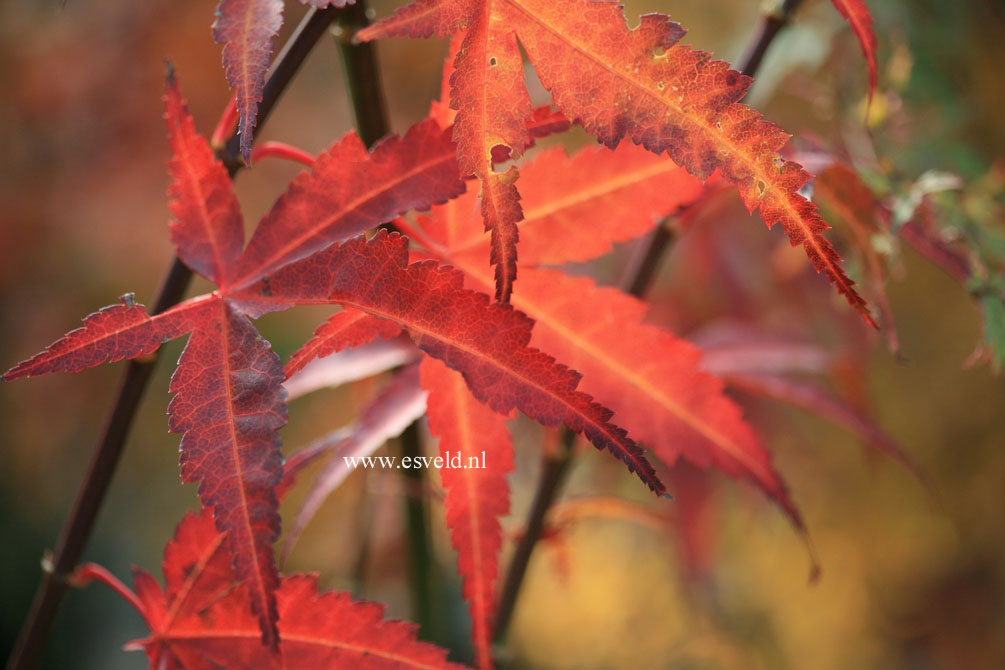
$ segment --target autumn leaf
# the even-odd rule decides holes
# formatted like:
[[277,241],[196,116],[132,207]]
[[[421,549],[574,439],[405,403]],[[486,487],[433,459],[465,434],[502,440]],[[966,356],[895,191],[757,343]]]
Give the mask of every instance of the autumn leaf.
[[[378,224],[392,220],[400,213],[414,209],[425,209],[459,195],[464,189],[454,158],[454,147],[449,137],[434,121],[428,119],[414,125],[402,136],[388,136],[369,151],[355,133],[350,133],[317,159],[311,171],[300,173],[261,221],[246,248],[233,284],[247,285],[281,266],[306,257],[338,240],[346,239]],[[366,170],[356,168],[365,164]]]
[[[204,505],[213,509],[218,529],[226,535],[236,574],[246,585],[248,601],[259,621],[262,640],[274,650],[278,645],[276,591],[279,582],[271,549],[279,531],[278,503],[274,491],[283,473],[277,431],[286,421],[284,371],[270,345],[257,334],[240,299],[262,297],[246,289],[254,281],[268,297],[268,282],[259,280],[268,272],[416,207],[422,209],[462,191],[450,141],[432,120],[414,127],[403,138],[389,137],[370,154],[352,133],[320,157],[312,173],[303,173],[268,214],[242,253],[243,224],[230,184],[204,138],[196,134],[174,78],[168,78],[165,96],[166,117],[171,147],[171,232],[180,260],[219,284],[217,292],[189,300],[153,317],[129,297],[86,318],[83,327],[66,335],[41,353],[7,371],[3,380],[61,371],[78,371],[104,362],[149,355],[164,342],[191,333],[170,387],[175,396],[169,408],[171,431],[182,433],[181,471],[184,482],[200,481],[199,494]],[[261,240],[292,231],[288,244],[265,248]],[[416,164],[414,151],[427,150],[434,158]]]
[[165,102],[169,144],[172,152],[168,167],[172,180],[168,193],[169,201],[174,218],[170,224],[171,239],[183,262],[196,272],[221,285],[230,279],[240,256],[244,240],[243,218],[226,169],[215,159],[210,147],[202,136],[197,133],[193,119],[187,112],[177,86],[173,81],[173,72],[169,72],[169,83]]
[[[222,59],[227,82],[236,95],[237,109],[239,114],[238,129],[241,153],[245,162],[250,165],[253,133],[257,123],[258,106],[262,99],[266,73],[273,50],[273,40],[278,34],[283,22],[284,3],[280,0],[220,0],[216,12],[216,19],[213,25],[214,40],[223,46]],[[343,7],[354,4],[355,0],[300,0],[304,4],[319,9],[330,7]]]
[[[528,114],[517,39],[560,110],[611,149],[626,137],[656,154],[665,153],[691,173],[705,180],[716,170],[737,187],[749,211],[759,210],[769,228],[780,222],[793,245],[802,245],[817,271],[823,273],[872,326],[868,308],[841,267],[838,254],[822,234],[828,228],[813,204],[798,193],[811,176],[797,164],[777,154],[789,136],[739,102],[752,81],[701,51],[679,44],[685,30],[662,14],[643,15],[640,26],[629,30],[621,6],[612,1],[576,0],[419,0],[358,33],[362,41],[394,36],[446,37],[462,29],[468,30],[452,78],[452,105],[458,112],[456,140],[463,173],[489,160],[489,155],[520,155],[526,137],[518,130]],[[487,217],[486,226],[503,229],[507,241],[515,237]],[[461,122],[467,112],[475,119],[472,125]]]
[[105,307],[83,319],[83,326],[67,334],[40,353],[20,363],[4,373],[2,379],[6,381],[57,372],[76,372],[108,362],[117,362],[124,359],[148,355],[157,350],[164,341],[174,339],[190,332],[202,319],[202,314],[209,300],[203,299],[184,302],[158,315],[150,316],[142,305],[135,302],[132,294],[125,294],[119,304]]
[[[575,388],[581,375],[528,345],[532,321],[504,305],[490,305],[487,296],[463,289],[461,273],[426,262],[408,266],[407,239],[381,232],[371,240],[338,241],[413,209],[426,209],[464,191],[449,135],[430,119],[414,126],[402,137],[388,137],[369,153],[352,133],[319,157],[311,170],[298,176],[261,222],[244,250],[240,251],[242,222],[233,195],[204,139],[195,134],[175,81],[169,80],[165,97],[172,148],[172,234],[181,260],[218,281],[218,290],[152,317],[129,299],[86,319],[85,326],[6,374],[4,379],[85,367],[150,353],[164,340],[192,333],[171,384],[170,429],[183,433],[181,462],[183,481],[199,481],[202,503],[213,510],[219,532],[225,533],[237,576],[245,585],[250,609],[257,617],[263,641],[274,650],[278,644],[276,587],[279,583],[271,546],[280,530],[275,489],[283,476],[276,430],[286,422],[284,373],[268,343],[260,337],[248,318],[302,304],[341,304],[344,308],[292,362],[292,370],[316,356],[406,329],[422,350],[461,372],[475,397],[506,416],[516,407],[547,426],[563,423],[601,448],[610,450],[658,494],[665,489],[633,440],[609,420],[612,413]],[[480,588],[478,617],[485,618],[484,589]]]
[[[499,517],[509,513],[509,491],[507,476],[514,468],[513,448],[505,417],[491,411],[472,396],[461,375],[435,360],[426,357],[421,366],[422,384],[429,392],[428,409],[430,432],[439,438],[439,454],[448,465],[453,457],[459,459],[460,468],[448,467],[440,469],[441,480],[446,491],[445,501],[447,524],[451,531],[452,545],[458,553],[458,571],[462,580],[464,597],[469,603],[478,667],[484,670],[492,668],[492,634],[494,619],[495,585],[497,579],[502,538]],[[472,460],[486,467],[468,467]]]
[[[472,99],[481,104],[493,104],[499,97],[493,87],[500,82],[520,81],[517,70],[523,70],[519,54],[512,39],[500,44],[492,43],[488,30],[473,30],[455,36],[451,41],[448,55],[444,62],[440,99],[431,104],[430,116],[446,127],[454,123],[454,139],[465,146],[475,146],[480,138],[484,141],[480,151],[459,155],[461,173],[477,175],[482,185],[482,215],[489,238],[489,262],[495,267],[496,299],[501,302],[508,302],[516,278],[518,233],[517,224],[523,217],[516,183],[519,173],[514,166],[502,173],[497,173],[494,168],[496,163],[516,158],[539,138],[568,129],[570,123],[566,117],[548,106],[532,109],[527,92],[519,85],[512,91],[510,115],[502,117],[494,110],[484,108],[480,111],[463,106],[462,101]],[[489,72],[483,77],[478,77],[479,58],[485,59],[486,48],[496,52],[496,47],[507,54],[505,59],[494,57]],[[476,74],[465,87],[450,93],[457,67]],[[501,118],[506,127],[493,128],[493,121]],[[503,136],[510,137],[510,142],[501,144],[496,141]]]
[[400,328],[391,322],[382,320],[355,309],[344,309],[331,317],[315,330],[314,337],[296,352],[286,367],[285,374],[287,379],[303,369],[307,364],[317,358],[324,358],[346,349],[358,347],[380,337],[389,339],[400,333]]
[[383,620],[383,606],[353,599],[346,592],[320,592],[315,575],[295,575],[283,577],[276,593],[282,641],[278,658],[261,654],[256,620],[248,614],[248,590],[232,570],[225,537],[216,529],[211,515],[205,508],[200,515],[186,514],[165,550],[163,589],[147,571],[134,570],[134,594],[106,572],[85,566],[74,578],[78,585],[94,578],[106,582],[135,605],[151,630],[149,636],[126,644],[129,650],[145,650],[153,668],[177,668],[185,670],[284,670],[354,668],[373,670],[462,670],[463,666],[446,661],[446,651],[416,638],[417,626],[409,623]]
[[273,489],[282,477],[282,458],[277,430],[287,423],[285,392],[280,385],[284,374],[278,356],[252,326],[250,320],[223,300],[216,300],[214,309],[197,325],[180,359],[169,388],[175,395],[168,408],[170,431],[183,434],[181,445],[181,475],[184,482],[200,482],[198,493],[204,506],[213,509],[219,529],[226,532],[233,554],[235,572],[247,585],[251,606],[262,622],[263,641],[272,647],[278,643],[274,629],[277,614],[273,593],[279,585],[271,546],[279,536],[278,502]]
[[[615,152],[598,146],[584,148],[569,157],[563,147],[544,149],[522,167],[524,217],[519,223],[521,263],[525,265],[553,265],[586,261],[609,252],[615,243],[639,237],[653,229],[661,219],[695,200],[703,191],[702,183],[671,161],[631,145],[622,145]],[[489,245],[477,227],[467,224],[474,207],[473,194],[469,193],[435,210],[439,216],[422,219],[422,224],[451,251],[451,255],[471,255],[473,259],[483,258]]]
[[[588,260],[611,249],[611,243],[649,232],[658,221],[702,193],[701,183],[664,159],[625,144],[613,152],[603,147],[584,149],[569,159],[560,148],[541,153],[523,169],[535,178],[524,199],[527,218],[519,224],[525,244],[520,268],[521,288],[512,297],[512,305],[536,321],[531,342],[583,374],[582,389],[614,412],[615,420],[670,466],[681,456],[702,467],[714,466],[729,475],[753,481],[780,504],[799,529],[802,521],[766,451],[736,405],[725,396],[722,381],[700,370],[700,351],[666,331],[644,323],[646,304],[617,290],[598,287],[592,280],[532,266],[536,263],[557,263]],[[484,241],[472,211],[475,195],[471,193],[434,209],[431,216],[418,221],[435,246],[429,254],[463,271],[469,287],[488,291],[494,282],[483,262]]]
[[501,174],[494,171],[494,162],[518,157],[531,140],[525,123],[532,113],[531,101],[523,83],[522,60],[514,34],[501,28],[501,15],[486,11],[479,14],[465,36],[455,61],[455,71],[451,77],[451,108],[457,110],[454,122],[454,139],[458,147],[458,160],[462,174],[478,176],[482,187],[482,213],[486,231],[490,232],[491,248],[490,263],[495,267],[496,299],[501,302],[508,302],[516,276],[517,223],[522,217],[516,183],[519,171],[513,166]]
[[[725,395],[722,381],[700,370],[700,350],[668,332],[644,323],[646,308],[642,302],[615,289],[598,287],[591,279],[571,277],[555,270],[524,268],[520,294],[514,296],[514,307],[526,311],[536,322],[532,343],[566,361],[583,375],[582,388],[615,413],[616,420],[669,466],[681,457],[703,468],[713,466],[731,476],[751,480],[779,503],[798,529],[803,529],[801,518],[783,483],[771,463],[771,458],[735,403]],[[463,267],[472,281],[483,285],[485,274],[472,265]],[[582,310],[582,304],[591,304],[591,310]]]
[[228,84],[235,91],[239,114],[238,131],[240,138],[240,149],[246,163],[250,163],[250,154],[253,131],[256,125],[258,105],[262,98],[266,72],[273,49],[273,39],[280,30],[284,5],[282,0],[221,0],[217,8],[217,18],[213,26],[213,35],[216,42],[223,45],[223,64]]
[[564,425],[588,438],[597,448],[609,450],[658,495],[666,490],[636,444],[621,428],[609,422],[611,412],[576,389],[581,375],[528,345],[533,321],[504,304],[489,304],[487,295],[464,289],[462,273],[427,261],[408,265],[408,239],[380,230],[370,241],[359,237],[287,266],[231,296],[259,314],[297,304],[338,303],[396,323],[409,333],[420,349],[462,373],[474,396],[497,412],[508,415],[515,407],[545,426]]
[[874,95],[877,83],[878,69],[876,53],[877,47],[877,42],[873,27],[873,19],[869,9],[864,0],[831,0],[834,6],[849,23],[859,42],[866,60],[869,74],[869,85],[868,94],[870,103]]

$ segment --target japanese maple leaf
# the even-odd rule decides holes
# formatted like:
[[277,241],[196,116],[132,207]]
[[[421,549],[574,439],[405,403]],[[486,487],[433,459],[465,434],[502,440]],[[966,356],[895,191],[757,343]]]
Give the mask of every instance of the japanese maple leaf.
[[[598,287],[593,280],[536,266],[588,260],[609,251],[613,242],[645,234],[662,218],[699,197],[703,190],[699,181],[666,159],[627,144],[612,152],[602,147],[590,147],[569,158],[561,147],[542,152],[522,168],[528,178],[523,201],[525,218],[519,225],[522,242],[520,290],[513,293],[512,305],[535,320],[532,343],[583,373],[582,389],[615,412],[614,419],[669,465],[681,456],[702,467],[714,466],[731,476],[749,479],[778,501],[799,529],[803,524],[764,448],[738,408],[725,394],[722,381],[700,369],[700,351],[667,331],[645,323],[646,304],[616,289]],[[478,224],[476,193],[470,192],[432,210],[432,215],[417,220],[429,248],[416,254],[434,257],[463,271],[468,286],[486,291],[494,280],[483,261],[486,242]]]
[[[439,438],[439,453],[447,467],[439,471],[446,492],[445,507],[453,545],[458,553],[458,571],[462,578],[464,598],[470,602],[473,636],[479,668],[492,668],[492,627],[495,608],[495,591],[502,538],[499,517],[509,511],[509,491],[506,479],[515,466],[512,445],[505,417],[481,403],[470,391],[462,375],[428,356],[421,365],[422,386],[429,392],[428,402],[423,398],[422,408],[428,407],[430,433]],[[341,457],[367,455],[404,427],[399,419],[412,417],[408,410],[414,401],[412,391],[399,381],[394,382],[360,413],[361,428],[347,434],[337,431],[336,455],[309,493],[286,540],[286,553],[322,501],[350,474]],[[378,337],[394,336],[385,329],[394,323],[376,318],[353,308],[346,308],[319,327],[314,338],[295,355],[287,367],[288,374],[298,371],[315,356],[326,357]],[[314,459],[314,444],[304,450],[304,458]],[[483,468],[465,467],[473,462],[487,465]]]
[[[185,432],[182,445],[182,474],[185,481],[201,480],[200,494],[205,505],[214,509],[219,529],[227,532],[236,574],[245,582],[266,643],[277,644],[276,574],[271,547],[279,528],[274,489],[281,473],[276,430],[285,421],[281,367],[248,318],[300,304],[338,304],[377,319],[355,319],[379,332],[378,319],[392,322],[411,336],[420,349],[460,372],[475,398],[506,416],[516,407],[544,425],[564,424],[620,458],[657,494],[666,490],[635,442],[610,420],[612,413],[576,389],[581,375],[528,345],[533,321],[506,305],[490,304],[487,296],[463,288],[461,272],[427,262],[408,265],[408,239],[381,231],[370,240],[337,241],[413,208],[427,208],[463,191],[449,134],[431,120],[415,125],[403,138],[390,137],[369,153],[352,133],[317,159],[312,171],[300,174],[261,222],[242,252],[240,215],[221,164],[214,161],[205,140],[195,134],[173,81],[168,87],[168,119],[175,145],[172,236],[182,260],[218,283],[218,290],[151,317],[130,299],[87,318],[83,327],[7,373],[5,379],[86,367],[152,352],[165,340],[192,332],[171,387],[177,394],[170,407],[172,430]],[[348,327],[321,329],[318,338],[350,335],[357,343],[371,336]],[[350,310],[334,317],[342,323],[355,318]]]
[[[668,464],[681,455],[703,466],[713,464],[732,475],[749,477],[779,501],[799,528],[802,523],[765,451],[735,405],[724,396],[722,382],[699,369],[699,350],[669,333],[643,323],[644,304],[615,290],[598,288],[589,280],[537,268],[533,264],[589,260],[610,250],[613,243],[645,234],[661,219],[704,193],[703,185],[672,162],[627,144],[613,152],[602,147],[586,148],[570,158],[561,147],[544,151],[524,167],[527,179],[525,218],[519,223],[525,252],[521,268],[523,288],[514,294],[513,305],[537,320],[530,342],[569,361],[585,375],[581,385],[616,410],[617,421],[626,423]],[[422,365],[423,386],[429,391],[428,410],[431,432],[440,438],[441,456],[485,456],[488,469],[442,470],[447,517],[472,620],[473,636],[480,667],[491,668],[491,635],[501,533],[498,518],[508,510],[506,475],[513,465],[512,447],[503,416],[490,412],[478,401],[477,386],[429,358]],[[426,248],[415,255],[429,255],[464,270],[468,285],[490,291],[494,279],[483,263],[485,247],[491,244],[480,231],[477,195],[472,192],[434,208],[432,218],[420,218],[416,238]],[[323,356],[394,332],[378,332],[378,322],[355,304],[327,321],[292,360],[287,372],[296,372],[315,355]],[[434,294],[426,299],[435,305],[446,302]]]
[[226,535],[220,532],[207,508],[200,515],[186,514],[165,550],[163,567],[165,582],[163,589],[147,571],[134,569],[134,593],[102,570],[85,567],[76,577],[78,582],[96,578],[108,583],[135,605],[151,630],[147,637],[128,643],[125,649],[146,651],[152,667],[191,670],[322,670],[348,668],[364,670],[462,670],[462,666],[446,661],[446,650],[416,639],[417,626],[409,623],[383,620],[383,606],[371,602],[353,601],[347,592],[319,592],[316,575],[296,575],[281,577],[276,595],[281,639],[278,658],[261,653],[258,624],[249,611],[250,591],[233,570]]
[[[501,175],[490,170],[492,162],[501,156],[517,158],[528,142],[524,121],[532,111],[524,84],[519,41],[560,110],[611,149],[626,138],[656,153],[668,153],[675,162],[703,180],[717,170],[736,187],[750,212],[758,209],[769,228],[780,222],[793,245],[802,245],[817,271],[825,272],[840,293],[874,326],[868,308],[841,267],[839,256],[822,234],[828,227],[812,204],[797,192],[811,177],[798,165],[777,154],[789,136],[740,103],[752,80],[730,69],[727,64],[679,43],[685,31],[662,14],[644,15],[638,28],[629,29],[620,5],[608,0],[418,0],[359,33],[360,40],[394,36],[444,37],[466,29],[451,79],[451,106],[457,110],[455,133],[462,173],[478,175],[482,180],[482,207],[486,225],[493,231],[493,260],[499,265],[515,262],[516,224],[520,217],[513,168]],[[515,272],[515,264],[496,276],[497,295],[506,298],[508,277]]]
[[[512,443],[505,416],[493,412],[473,398],[461,375],[435,360],[426,357],[421,366],[422,384],[429,391],[428,412],[430,432],[439,438],[439,452],[448,466],[440,469],[441,480],[446,491],[445,508],[453,546],[458,553],[458,571],[462,580],[464,597],[470,604],[472,631],[478,666],[484,670],[492,667],[492,634],[494,621],[496,584],[502,539],[499,517],[509,513],[509,491],[507,476],[515,468]],[[467,467],[480,461],[488,467]],[[461,468],[448,467],[459,462]]]
[[[462,374],[424,362],[422,383],[429,391],[428,412],[432,432],[441,438],[440,449],[445,459],[459,454],[463,463],[479,455],[488,468],[443,471],[443,483],[447,490],[447,516],[467,599],[471,602],[475,641],[481,667],[491,667],[491,627],[501,534],[497,517],[509,508],[505,477],[512,468],[512,450],[503,420],[515,407],[546,426],[563,424],[616,455],[654,491],[661,494],[665,488],[635,442],[623,430],[610,422],[611,412],[577,389],[581,376],[530,346],[532,320],[502,303],[489,304],[487,295],[464,289],[461,272],[426,261],[409,265],[407,239],[381,231],[369,241],[360,238],[341,244],[277,271],[249,290],[247,304],[260,313],[298,301],[327,300],[348,307],[321,326],[303,351],[313,352],[337,351],[375,336],[378,322],[359,317],[359,313],[394,322],[411,336],[421,350]],[[373,329],[367,337],[360,337],[360,325]]]
[[[331,247],[283,267],[229,295],[255,316],[295,304],[338,304],[394,323],[409,334],[422,351],[461,373],[476,399],[506,416],[515,408],[546,426],[563,424],[588,438],[597,448],[609,450],[657,494],[666,490],[640,449],[624,430],[610,421],[612,412],[578,389],[580,374],[557,362],[554,358],[528,345],[534,321],[505,304],[490,304],[487,295],[463,288],[463,274],[453,268],[428,261],[409,264],[408,238],[381,230],[369,240],[359,237]],[[326,348],[322,341],[332,333],[341,338],[341,329],[322,326],[307,347]]]
[[[254,128],[257,122],[258,105],[262,98],[266,73],[273,50],[273,40],[282,26],[284,4],[282,0],[220,0],[216,10],[217,18],[213,25],[213,35],[216,42],[223,45],[222,58],[226,78],[229,85],[235,92],[239,116],[238,127],[241,153],[246,163],[250,163],[250,154]],[[330,6],[339,7],[354,4],[354,0],[301,0],[302,3],[319,9]]]
[[171,382],[170,429],[183,434],[180,461],[183,482],[200,481],[199,494],[204,505],[214,510],[217,526],[226,536],[234,562],[234,572],[246,585],[251,611],[257,614],[264,642],[274,648],[278,641],[275,591],[279,584],[271,546],[280,532],[275,491],[283,467],[276,430],[286,423],[284,370],[269,344],[259,336],[240,301],[269,295],[269,273],[413,208],[426,208],[461,192],[452,143],[434,121],[417,124],[403,137],[389,137],[370,153],[352,133],[319,157],[312,172],[299,175],[262,221],[244,250],[242,217],[227,174],[203,137],[197,134],[174,80],[170,79],[165,96],[167,125],[173,154],[169,166],[173,181],[169,191],[172,212],[171,235],[180,260],[218,285],[219,289],[152,316],[129,297],[86,318],[83,326],[4,374],[4,380],[59,371],[78,371],[98,364],[151,354],[165,341],[192,333]]

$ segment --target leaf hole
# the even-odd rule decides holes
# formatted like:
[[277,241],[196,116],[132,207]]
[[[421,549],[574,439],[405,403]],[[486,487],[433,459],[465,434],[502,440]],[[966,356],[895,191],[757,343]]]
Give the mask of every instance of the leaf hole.
[[764,181],[759,179],[756,185],[758,192],[758,194],[763,196],[766,190],[767,186]]
[[489,65],[492,66],[496,66],[497,64],[497,60],[495,57],[491,57],[489,60]]
[[660,82],[657,82],[657,88],[660,90],[664,90],[665,86],[665,85],[662,81],[658,81]]

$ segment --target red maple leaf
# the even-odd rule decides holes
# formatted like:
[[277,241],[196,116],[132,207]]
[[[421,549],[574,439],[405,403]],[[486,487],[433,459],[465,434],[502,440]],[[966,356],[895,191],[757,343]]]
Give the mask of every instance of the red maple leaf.
[[463,289],[461,272],[426,262],[408,266],[407,238],[381,232],[372,239],[337,242],[414,208],[425,209],[463,192],[450,136],[431,119],[413,126],[403,137],[387,138],[369,153],[352,133],[317,159],[312,171],[300,174],[262,220],[244,250],[240,212],[222,164],[214,160],[208,144],[196,132],[173,79],[165,95],[172,150],[172,238],[184,263],[218,283],[218,289],[152,317],[128,298],[85,319],[84,326],[3,375],[5,380],[51,372],[75,370],[150,353],[166,340],[192,333],[171,384],[170,429],[182,433],[182,480],[199,481],[202,504],[214,510],[218,530],[226,535],[237,576],[243,581],[266,645],[278,645],[276,589],[279,584],[271,546],[280,531],[275,491],[282,469],[277,431],[286,421],[283,370],[267,342],[258,335],[249,318],[295,305],[338,303],[351,310],[337,314],[292,364],[292,370],[315,355],[405,329],[422,350],[461,373],[475,397],[504,415],[518,408],[544,425],[564,424],[622,459],[653,490],[662,494],[664,487],[634,441],[609,419],[612,413],[576,388],[581,375],[528,345],[533,321],[504,305],[490,305],[487,296]]
[[432,120],[413,126],[404,137],[390,137],[369,153],[352,133],[319,158],[313,173],[299,176],[263,220],[243,252],[243,227],[240,211],[225,169],[195,129],[173,78],[168,81],[165,100],[171,151],[171,235],[179,257],[191,268],[217,283],[218,291],[189,300],[161,314],[151,316],[130,297],[85,318],[83,326],[4,374],[4,381],[58,371],[77,371],[102,363],[151,354],[165,341],[192,333],[171,383],[170,430],[182,433],[181,474],[184,482],[200,481],[199,494],[204,505],[214,510],[218,530],[226,532],[236,574],[246,585],[251,608],[258,617],[264,642],[275,649],[278,642],[275,591],[279,584],[272,549],[280,524],[275,488],[281,478],[282,462],[276,430],[286,423],[284,372],[277,356],[255,330],[241,301],[269,295],[268,273],[413,208],[424,208],[458,194],[464,187],[457,176],[453,144]]
[[[250,163],[253,134],[257,121],[258,105],[262,98],[266,74],[273,48],[273,38],[278,34],[283,22],[284,3],[280,0],[220,0],[216,10],[217,18],[213,25],[213,35],[216,42],[223,45],[222,58],[227,82],[235,92],[241,153],[246,163]],[[355,0],[301,0],[301,2],[319,9],[330,6],[341,7],[353,4]]]
[[666,490],[637,445],[623,429],[610,422],[611,412],[577,389],[580,374],[556,362],[554,358],[529,346],[533,321],[507,305],[489,303],[487,295],[463,288],[463,276],[459,271],[430,262],[409,263],[408,239],[382,230],[371,239],[356,238],[289,265],[231,295],[254,315],[297,304],[335,303],[392,321],[407,332],[423,351],[461,373],[475,397],[503,415],[517,408],[543,425],[556,426],[562,424],[587,437],[598,448],[611,450],[657,494]]
[[135,605],[151,630],[147,637],[128,643],[125,648],[146,651],[153,668],[171,668],[181,670],[325,670],[348,667],[363,670],[463,670],[463,666],[446,661],[446,651],[416,638],[417,627],[410,623],[383,620],[383,606],[353,599],[347,592],[319,592],[316,575],[296,575],[281,577],[276,595],[281,640],[278,657],[261,653],[258,624],[249,609],[249,591],[234,572],[225,535],[218,530],[207,508],[198,515],[187,513],[165,548],[163,589],[146,570],[134,569],[135,594],[99,566],[82,566],[73,577],[78,585],[94,579],[106,582]]
[[[514,468],[513,449],[505,417],[491,411],[472,396],[460,375],[435,360],[425,358],[421,370],[423,386],[429,390],[428,409],[430,432],[439,438],[439,453],[449,467],[439,469],[446,492],[447,525],[451,530],[452,544],[458,553],[458,569],[463,585],[463,596],[470,604],[473,637],[479,669],[492,668],[492,640],[495,603],[495,590],[502,539],[502,530],[498,519],[509,512],[509,492],[507,476]],[[480,462],[487,467],[469,467]]]
[[685,31],[662,14],[647,14],[636,29],[628,29],[621,6],[612,1],[578,0],[418,0],[359,33],[360,40],[394,36],[444,37],[466,29],[451,78],[451,106],[458,111],[454,135],[463,174],[476,174],[482,179],[484,224],[493,231],[492,260],[497,263],[496,294],[504,300],[515,272],[516,223],[521,218],[515,187],[515,168],[501,175],[490,170],[494,159],[519,156],[529,142],[524,123],[531,111],[524,83],[519,41],[560,110],[612,149],[626,137],[656,153],[665,153],[691,173],[705,180],[716,170],[737,187],[749,211],[759,210],[769,228],[780,222],[793,245],[802,245],[817,271],[825,272],[840,293],[874,326],[868,308],[841,267],[839,255],[822,234],[828,228],[813,204],[798,193],[811,176],[797,164],[777,154],[789,136],[739,102],[752,81],[706,53],[678,43]]
[[[522,169],[533,177],[523,199],[527,218],[519,225],[524,244],[520,267],[521,289],[513,294],[512,305],[535,320],[532,343],[583,373],[582,388],[615,413],[615,420],[669,465],[682,456],[703,467],[714,466],[730,475],[750,479],[780,503],[798,528],[803,525],[766,451],[736,405],[725,396],[721,380],[700,370],[700,350],[669,332],[644,323],[646,304],[615,289],[598,287],[592,279],[571,276],[535,265],[583,261],[607,252],[613,242],[648,233],[661,219],[697,198],[704,191],[700,183],[670,161],[626,144],[613,151],[601,147],[584,149],[570,158],[560,148],[542,152]],[[470,192],[432,210],[432,216],[418,219],[431,248],[421,252],[463,270],[468,286],[487,291],[494,281],[484,264],[484,241],[476,215],[476,195]]]

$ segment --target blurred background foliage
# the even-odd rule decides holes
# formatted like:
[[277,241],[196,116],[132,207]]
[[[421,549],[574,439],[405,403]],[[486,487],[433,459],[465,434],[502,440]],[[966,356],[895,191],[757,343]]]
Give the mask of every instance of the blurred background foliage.
[[[881,338],[863,331],[780,238],[727,196],[689,224],[666,264],[654,294],[652,320],[691,336],[723,316],[769,324],[775,332],[798,333],[854,357],[865,372],[857,395],[927,474],[930,491],[890,461],[863,450],[852,435],[808,414],[737,394],[772,451],[805,517],[824,573],[810,586],[807,547],[776,509],[747,485],[678,468],[670,475],[678,501],[653,503],[611,458],[584,449],[548,536],[535,555],[506,650],[514,668],[1005,668],[1005,385],[972,352],[983,336],[981,307],[993,313],[988,338],[1005,337],[1000,304],[1002,169],[1005,97],[1005,8],[993,0],[950,3],[933,0],[871,1],[879,38],[880,86],[865,124],[865,67],[855,38],[826,0],[813,0],[776,42],[748,101],[803,141],[830,148],[849,159],[895,213],[925,174],[953,174],[960,184],[930,199],[935,223],[973,246],[974,284],[963,286],[908,248],[891,252],[889,293],[901,339],[901,358],[889,354]],[[80,317],[129,290],[148,303],[172,254],[166,231],[166,149],[160,103],[164,58],[172,58],[199,128],[208,133],[229,96],[209,29],[215,4],[74,0],[60,13],[57,1],[9,0],[0,3],[0,243],[0,347],[6,368],[75,325]],[[121,371],[120,365],[0,386],[0,603],[0,635],[5,657],[29,604],[44,548],[51,547],[76,491]],[[154,568],[180,514],[196,505],[194,488],[177,483],[177,437],[166,433],[168,364],[152,382],[87,555],[125,578],[132,564]],[[356,475],[327,503],[293,553],[288,569],[319,571],[325,584],[387,603],[392,616],[409,617],[400,514],[402,487],[394,477]],[[138,616],[109,591],[94,587],[68,595],[51,639],[47,668],[145,668],[146,658],[118,650],[122,643],[145,632]],[[318,47],[260,135],[318,152],[352,127],[335,46],[330,40]],[[632,0],[625,9],[633,25],[640,12],[666,11],[690,30],[686,41],[735,63],[758,23],[758,0]],[[438,92],[442,42],[395,40],[379,46],[395,131],[422,117]],[[315,395],[294,405],[283,441],[290,450],[350,419],[373,383]],[[441,625],[430,633],[467,660],[467,624],[440,508],[432,495]],[[538,468],[542,432],[518,420],[513,515],[504,522],[510,537],[518,535]],[[298,168],[268,160],[236,180],[247,222],[255,222]],[[261,320],[260,328],[284,357],[305,339],[323,313],[306,310]],[[613,284],[634,247],[627,245],[586,270]],[[745,286],[741,306],[723,286],[729,275]],[[283,40],[304,10],[289,2]],[[181,343],[173,343],[163,359],[177,359]],[[359,545],[367,535],[369,550],[361,563]],[[375,11],[385,15],[395,3],[379,2]],[[606,496],[591,507],[583,496]]]

